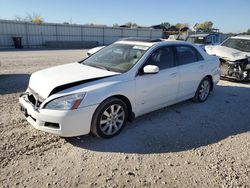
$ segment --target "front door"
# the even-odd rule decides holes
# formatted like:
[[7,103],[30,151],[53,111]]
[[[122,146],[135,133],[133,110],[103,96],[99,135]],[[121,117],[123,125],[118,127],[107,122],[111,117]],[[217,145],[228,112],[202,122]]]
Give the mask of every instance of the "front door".
[[150,56],[143,66],[144,67],[147,65],[155,65],[159,67],[159,72],[156,74],[144,74],[143,72],[135,78],[136,86],[136,99],[137,111],[139,115],[152,111],[167,105],[175,101],[177,96],[179,80],[179,70],[177,66],[176,67],[174,52],[173,48],[169,46],[165,46],[158,49]]

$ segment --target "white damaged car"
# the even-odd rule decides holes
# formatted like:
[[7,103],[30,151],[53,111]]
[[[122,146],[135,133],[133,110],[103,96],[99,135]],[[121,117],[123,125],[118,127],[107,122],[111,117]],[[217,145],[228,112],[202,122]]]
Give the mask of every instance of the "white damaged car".
[[220,58],[221,66],[221,76],[224,77],[231,78],[240,81],[249,81],[250,79],[250,36],[239,36],[231,37],[224,41],[221,45],[211,46],[206,46],[205,49],[208,54],[217,56]]
[[157,40],[151,40],[135,41],[127,40],[119,41],[102,49],[91,56],[79,62],[54,67],[39,71],[32,74],[26,92],[22,94],[19,99],[21,110],[28,121],[37,129],[65,137],[77,136],[87,134],[91,132],[99,137],[108,138],[115,136],[120,132],[127,122],[141,115],[164,107],[178,102],[192,98],[198,102],[205,102],[214,86],[220,79],[219,60],[217,57],[208,55],[205,51],[187,42],[175,41],[164,41],[159,39]]

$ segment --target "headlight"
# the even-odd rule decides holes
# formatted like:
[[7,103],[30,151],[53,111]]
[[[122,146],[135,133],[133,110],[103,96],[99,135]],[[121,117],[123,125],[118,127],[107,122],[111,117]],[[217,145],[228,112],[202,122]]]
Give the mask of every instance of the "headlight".
[[70,110],[77,109],[83,99],[85,95],[85,93],[76,93],[78,94],[74,94],[61,97],[55,99],[51,101],[45,105],[45,109],[63,110]]

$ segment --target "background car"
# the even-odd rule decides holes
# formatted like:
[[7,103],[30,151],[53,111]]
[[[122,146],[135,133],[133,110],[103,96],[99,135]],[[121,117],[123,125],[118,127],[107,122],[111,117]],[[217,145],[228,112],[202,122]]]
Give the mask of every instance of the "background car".
[[88,58],[79,62],[54,67],[36,72],[31,75],[27,91],[21,95],[19,99],[22,110],[26,118],[35,128],[62,136],[67,137],[88,134],[90,131],[98,137],[106,138],[110,138],[118,134],[129,120],[133,120],[134,118],[147,113],[184,100],[192,99],[197,102],[205,102],[214,86],[219,80],[220,75],[219,64],[219,58],[211,56],[201,49],[189,43],[177,41],[165,41],[160,39],[154,40],[132,40],[130,39],[116,42],[97,52]]
[[224,77],[231,78],[240,81],[249,81],[250,79],[250,36],[244,35],[246,36],[237,36],[231,37],[226,40],[220,45],[210,46],[206,46],[205,49],[208,54],[217,56],[220,58],[221,66],[221,76]]
[[87,56],[91,56],[92,55],[98,51],[104,48],[106,46],[98,46],[100,47],[96,47],[91,49],[87,51]]
[[217,45],[219,44],[226,39],[227,36],[223,34],[219,33],[203,33],[201,34],[197,34],[189,35],[186,40],[187,41],[197,45],[202,48],[204,49],[206,45]]

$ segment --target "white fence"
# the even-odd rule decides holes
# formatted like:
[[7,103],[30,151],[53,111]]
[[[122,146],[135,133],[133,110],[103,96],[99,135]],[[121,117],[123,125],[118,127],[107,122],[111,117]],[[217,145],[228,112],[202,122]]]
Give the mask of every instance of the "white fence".
[[105,45],[110,44],[115,41],[121,38],[131,37],[152,38],[162,38],[162,30],[158,30],[147,28],[139,28],[134,29],[124,28],[102,27],[90,26],[70,24],[55,24],[49,23],[37,24],[26,22],[13,21],[5,20],[0,20],[0,48],[11,48],[15,46],[11,37],[22,37],[22,45],[27,48],[40,47],[44,46],[47,41],[97,41],[99,45]]

